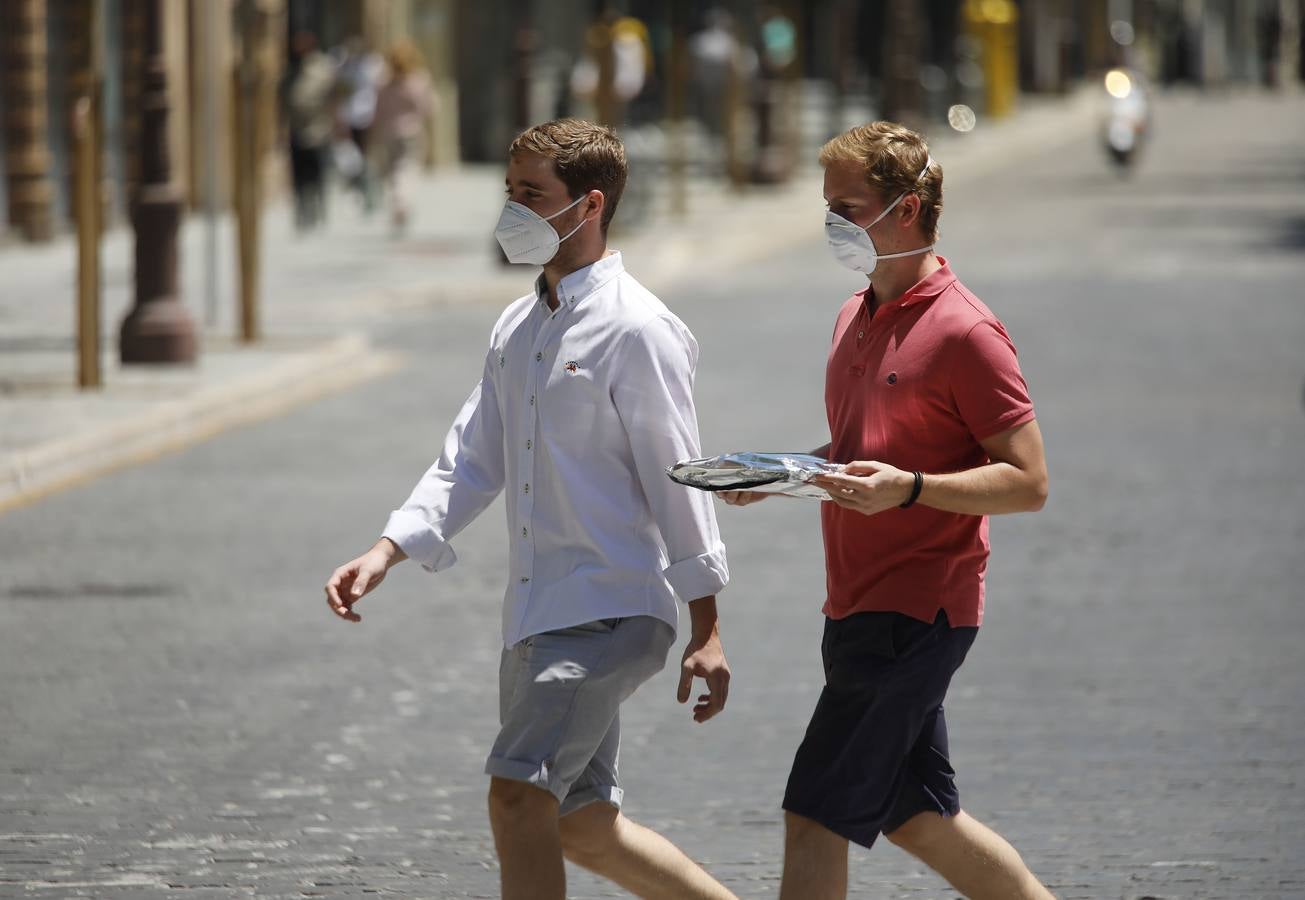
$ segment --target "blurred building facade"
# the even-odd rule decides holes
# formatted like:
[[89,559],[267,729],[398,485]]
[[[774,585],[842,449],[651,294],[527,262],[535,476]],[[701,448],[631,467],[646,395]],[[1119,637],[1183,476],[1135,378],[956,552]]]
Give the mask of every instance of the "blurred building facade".
[[[1122,63],[1138,67],[1158,83],[1220,88],[1231,84],[1299,84],[1304,0],[728,0],[714,4],[678,0],[164,0],[165,44],[170,103],[169,138],[175,178],[192,208],[229,205],[235,67],[247,48],[255,61],[270,183],[277,184],[283,150],[275,95],[292,33],[307,29],[328,49],[355,35],[379,51],[401,36],[415,40],[430,68],[439,101],[428,151],[432,163],[500,160],[512,135],[530,123],[563,114],[596,115],[623,126],[659,122],[679,105],[691,115],[711,117],[709,64],[725,60],[719,91],[727,110],[747,108],[753,124],[741,139],[728,120],[719,128],[726,143],[777,140],[781,84],[802,83],[801,97],[820,93],[835,109],[849,97],[861,97],[876,113],[925,125],[942,121],[952,104],[966,103],[980,115],[1002,115],[1020,92],[1058,94],[1106,67]],[[0,62],[0,235],[41,242],[71,227],[71,112],[80,97],[97,93],[103,125],[103,203],[110,223],[125,220],[136,175],[144,4],[154,0],[5,0]],[[767,175],[763,154],[754,154],[753,172]]]

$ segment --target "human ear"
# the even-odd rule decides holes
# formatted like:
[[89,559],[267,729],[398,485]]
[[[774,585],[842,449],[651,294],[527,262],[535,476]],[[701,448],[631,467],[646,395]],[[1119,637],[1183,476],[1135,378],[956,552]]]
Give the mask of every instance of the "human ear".
[[922,202],[918,196],[914,194],[908,194],[901,202],[900,207],[902,211],[901,218],[901,225],[908,227],[913,225],[918,221],[922,208]]
[[605,196],[599,189],[591,189],[588,193],[584,216],[585,219],[596,218],[600,218],[605,206]]

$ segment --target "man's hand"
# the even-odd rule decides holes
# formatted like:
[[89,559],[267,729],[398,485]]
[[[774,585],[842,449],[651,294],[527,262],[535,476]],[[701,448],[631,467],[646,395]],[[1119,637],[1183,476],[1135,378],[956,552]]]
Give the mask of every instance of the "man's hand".
[[833,502],[843,507],[869,516],[898,506],[908,499],[914,486],[914,475],[883,463],[872,461],[857,461],[847,465],[842,473],[819,474],[810,481],[825,489]]
[[354,603],[381,584],[389,568],[406,558],[406,554],[388,539],[383,538],[368,552],[336,569],[324,588],[330,609],[342,619],[354,622],[361,622],[361,616],[352,610]]
[[700,723],[712,718],[724,708],[728,694],[730,672],[719,637],[714,595],[697,599],[689,603],[693,631],[683,656],[677,698],[680,703],[686,703],[690,698],[694,677],[702,677],[707,685],[707,693],[700,695],[693,709],[693,719]]
[[717,492],[717,496],[721,498],[727,505],[736,506],[746,506],[768,498],[773,494],[753,491],[740,490],[738,491],[723,491]]

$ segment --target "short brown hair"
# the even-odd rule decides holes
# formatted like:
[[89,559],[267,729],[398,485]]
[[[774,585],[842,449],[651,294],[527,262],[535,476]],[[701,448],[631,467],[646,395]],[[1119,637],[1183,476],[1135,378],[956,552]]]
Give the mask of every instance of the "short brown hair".
[[559,177],[566,186],[570,197],[576,199],[589,190],[598,189],[606,200],[600,225],[605,234],[619,202],[627,179],[627,161],[623,144],[612,128],[573,118],[563,118],[531,127],[517,137],[509,147],[510,156],[522,151],[533,152],[552,160]]
[[928,171],[920,176],[930,158],[927,142],[921,135],[899,124],[886,121],[878,121],[850,129],[829,141],[820,151],[819,162],[825,168],[836,162],[852,163],[863,168],[866,183],[887,203],[905,192],[914,192],[921,200],[920,227],[929,240],[936,241],[938,237],[938,224],[943,204],[943,169],[936,161],[929,164]]

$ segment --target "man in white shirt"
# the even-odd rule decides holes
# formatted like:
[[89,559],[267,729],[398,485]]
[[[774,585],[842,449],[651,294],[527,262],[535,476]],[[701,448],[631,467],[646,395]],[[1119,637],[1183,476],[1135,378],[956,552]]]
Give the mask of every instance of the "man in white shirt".
[[621,255],[606,248],[606,232],[627,178],[624,148],[611,129],[567,118],[531,128],[512,142],[506,180],[508,199],[495,234],[510,261],[544,266],[533,292],[509,306],[492,331],[483,374],[446,438],[442,455],[390,519],[375,547],[335,571],[325,589],[334,613],[357,623],[356,602],[381,583],[389,567],[411,556],[434,573],[455,563],[449,541],[505,489],[511,570],[503,610],[504,649],[500,673],[500,733],[488,760],[490,818],[500,860],[503,898],[565,898],[564,856],[645,898],[728,898],[734,896],[668,841],[619,814],[622,793],[616,773],[620,703],[663,666],[676,632],[678,599],[687,602],[693,629],[683,656],[678,700],[687,702],[695,675],[708,684],[693,710],[695,721],[707,721],[725,706],[730,676],[717,631],[715,594],[728,582],[726,558],[708,495],[676,485],[664,474],[667,464],[700,454],[692,391],[698,344],[683,323],[624,270]]

